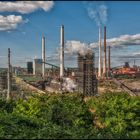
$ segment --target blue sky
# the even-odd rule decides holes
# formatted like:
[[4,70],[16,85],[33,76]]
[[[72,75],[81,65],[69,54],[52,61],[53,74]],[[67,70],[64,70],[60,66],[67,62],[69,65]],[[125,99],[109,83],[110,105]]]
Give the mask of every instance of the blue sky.
[[[0,63],[0,67],[5,67],[7,62],[7,47],[11,48],[12,56],[12,61],[13,65],[20,66],[26,66],[26,61],[32,59],[36,56],[37,57],[41,57],[41,38],[43,34],[46,38],[46,55],[51,56],[57,53],[57,49],[59,48],[60,32],[60,27],[63,23],[65,30],[65,42],[73,40],[82,42],[87,43],[96,43],[98,40],[98,27],[94,19],[91,19],[88,15],[87,6],[84,2],[80,1],[56,1],[53,6],[49,11],[45,11],[42,9],[37,9],[32,12],[27,13],[23,13],[16,11],[5,10],[1,10],[0,6],[0,15],[5,16],[11,15],[22,16],[22,19],[27,23],[18,24],[16,28],[11,30],[10,32],[6,30],[0,32]],[[107,8],[107,20],[106,24],[107,28],[107,39],[115,38],[119,38],[119,36],[124,35],[133,35],[140,34],[140,2],[136,1],[136,2],[129,1],[123,2],[119,1],[113,2],[115,1],[107,1],[105,2],[93,2],[93,4],[105,5]],[[133,55],[135,57],[136,54],[140,59],[140,42],[135,45],[129,43],[123,47],[117,46],[119,47],[112,47],[112,66],[121,65],[127,60],[126,58],[120,60],[120,56],[129,56]],[[71,56],[65,63],[66,66],[76,66],[77,61],[76,61],[75,57]],[[96,64],[98,61],[98,49],[93,49],[95,52],[95,58]],[[49,60],[52,63],[59,65],[58,59],[53,61]],[[135,61],[140,65],[140,60]],[[139,42],[139,37],[136,42]]]

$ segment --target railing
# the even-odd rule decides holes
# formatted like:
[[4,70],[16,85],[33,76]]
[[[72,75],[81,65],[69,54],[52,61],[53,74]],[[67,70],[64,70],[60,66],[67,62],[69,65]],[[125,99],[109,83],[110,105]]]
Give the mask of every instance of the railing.
[[123,83],[114,78],[111,79],[115,82],[113,83],[115,83],[121,88],[125,91],[131,96],[137,96],[135,92],[134,93],[133,89],[130,88]]

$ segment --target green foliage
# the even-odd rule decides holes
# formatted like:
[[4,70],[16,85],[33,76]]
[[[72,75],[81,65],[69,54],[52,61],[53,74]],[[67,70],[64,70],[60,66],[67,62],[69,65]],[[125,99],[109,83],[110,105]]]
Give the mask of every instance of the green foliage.
[[77,94],[69,94],[59,95],[55,94],[51,95],[35,96],[31,97],[26,100],[19,100],[15,102],[11,101],[6,102],[6,101],[0,99],[0,138],[7,139],[78,139],[88,139],[99,138],[97,139],[105,138],[109,139],[114,138],[140,138],[140,97],[131,97],[126,94],[122,93],[117,94],[113,93],[108,93],[97,97],[91,97],[89,101],[84,101],[82,96]]
[[42,77],[40,76],[28,76],[30,75],[27,76],[23,75],[19,75],[19,77],[28,82],[34,82],[42,80]]
[[36,116],[39,112],[40,111],[40,107],[41,107],[38,99],[36,98],[31,97],[27,100],[29,101],[27,101],[20,99],[16,102],[16,106],[13,110],[13,114],[15,115],[19,115],[23,117],[32,118]]
[[0,121],[4,121],[3,122],[0,126],[0,138],[40,138],[38,139],[45,138],[89,138],[93,136],[92,133],[88,133],[93,130],[92,129],[92,120],[93,118],[91,114],[88,110],[88,108],[86,104],[83,100],[81,96],[72,94],[73,95],[46,95],[39,97],[32,97],[30,98],[26,101],[21,99],[17,101],[13,107],[12,112],[6,113],[0,116]]
[[7,101],[5,101],[5,100],[0,98],[0,113],[2,111],[3,112],[4,111],[9,112],[9,113],[13,111],[13,107],[15,106],[15,102],[11,100]]
[[126,94],[120,93],[116,94],[112,93],[109,93],[97,98],[91,99],[89,102],[90,109],[91,108],[95,110],[95,112],[96,116],[104,126],[105,126],[103,130],[100,130],[104,133],[108,134],[108,136],[106,135],[108,138],[132,138],[137,137],[135,138],[140,138],[140,98],[138,97],[131,97]]

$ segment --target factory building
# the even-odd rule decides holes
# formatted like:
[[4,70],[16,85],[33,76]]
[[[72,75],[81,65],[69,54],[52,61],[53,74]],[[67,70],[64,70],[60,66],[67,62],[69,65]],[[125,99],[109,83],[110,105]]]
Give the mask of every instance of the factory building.
[[97,94],[97,81],[95,73],[94,62],[94,54],[91,50],[89,51],[84,55],[78,54],[78,71],[76,75],[77,79],[78,87],[78,91],[86,96],[92,96]]
[[33,62],[27,62],[27,73],[29,74],[33,74]]
[[33,74],[36,75],[41,75],[42,73],[42,59],[34,59],[33,62]]

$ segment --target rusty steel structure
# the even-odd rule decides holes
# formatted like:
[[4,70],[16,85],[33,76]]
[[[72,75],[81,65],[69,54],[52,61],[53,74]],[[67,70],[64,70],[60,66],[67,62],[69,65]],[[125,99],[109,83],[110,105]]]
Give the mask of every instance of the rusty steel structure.
[[7,75],[5,74],[0,73],[0,90],[7,89]]
[[110,56],[110,46],[108,46],[108,76],[110,76],[111,65]]
[[78,54],[78,69],[77,76],[78,82],[77,80],[78,84],[78,91],[86,96],[93,96],[97,94],[97,79],[95,74],[94,61],[94,53],[91,51],[90,51],[84,55]]

